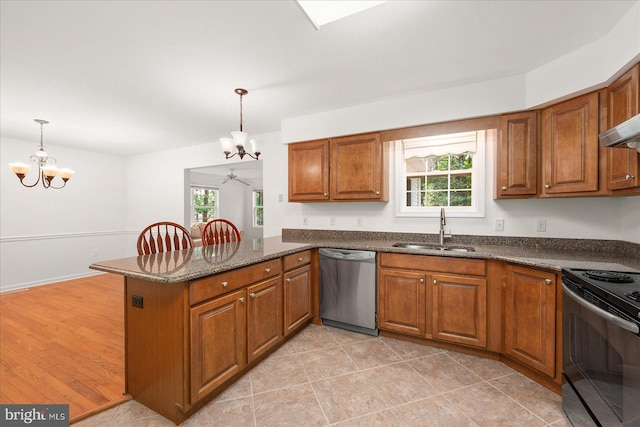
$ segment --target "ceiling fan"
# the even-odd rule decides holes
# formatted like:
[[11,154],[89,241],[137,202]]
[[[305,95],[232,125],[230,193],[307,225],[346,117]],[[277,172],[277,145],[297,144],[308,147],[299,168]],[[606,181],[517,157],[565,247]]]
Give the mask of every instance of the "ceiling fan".
[[234,180],[245,185],[249,186],[250,184],[247,182],[239,178],[238,177],[238,176],[234,174],[234,169],[230,169],[230,174],[228,174],[226,179],[222,181],[221,185],[222,184],[224,184],[230,181]]

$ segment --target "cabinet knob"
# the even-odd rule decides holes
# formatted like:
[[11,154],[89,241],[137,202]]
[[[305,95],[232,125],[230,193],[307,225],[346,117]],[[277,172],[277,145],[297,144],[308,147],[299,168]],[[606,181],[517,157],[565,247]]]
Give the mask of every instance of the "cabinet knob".
[[437,285],[437,281],[435,278],[433,281],[434,286],[435,285]]
[[424,283],[424,279],[421,278],[419,281],[420,283]]
[[545,189],[549,189],[551,186],[549,184],[545,184],[544,187]]
[[503,186],[502,189],[504,191],[508,190],[507,189],[507,186]]
[[245,299],[244,297],[240,297],[239,300],[239,301],[243,303]]
[[328,193],[324,193],[323,195],[324,197],[328,197]]
[[550,279],[545,279],[545,283],[548,285],[550,285],[552,282],[552,280]]
[[248,295],[252,298],[255,298],[256,296],[256,294],[255,293],[251,293]]
[[288,283],[291,282],[291,278],[287,278],[284,280]]
[[226,281],[224,281],[221,283],[223,287],[227,287],[228,286],[228,282]]
[[627,174],[626,177],[627,180],[634,179],[635,177],[635,176]]
[[265,271],[267,273],[268,273],[272,270],[270,268],[266,268]]
[[379,191],[378,191],[376,191],[376,195],[378,195],[379,197],[380,193]]
[[301,258],[300,256],[298,259],[298,262],[302,262],[303,260],[302,256]]

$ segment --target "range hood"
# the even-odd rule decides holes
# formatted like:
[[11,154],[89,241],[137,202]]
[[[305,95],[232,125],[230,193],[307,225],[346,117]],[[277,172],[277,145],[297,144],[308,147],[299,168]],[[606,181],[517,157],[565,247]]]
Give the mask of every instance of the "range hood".
[[639,114],[631,118],[602,133],[599,134],[599,139],[602,146],[609,147],[620,147],[625,145],[630,148],[636,148],[640,153],[640,114]]

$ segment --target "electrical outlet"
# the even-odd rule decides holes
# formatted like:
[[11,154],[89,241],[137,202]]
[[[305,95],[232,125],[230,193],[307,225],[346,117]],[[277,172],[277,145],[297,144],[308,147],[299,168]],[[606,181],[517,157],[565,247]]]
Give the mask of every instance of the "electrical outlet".
[[546,219],[542,218],[540,218],[536,220],[536,231],[539,232],[546,232]]
[[330,217],[330,226],[335,226],[336,224],[336,222],[335,217],[331,216],[333,217]]
[[279,194],[278,195],[278,202],[282,203],[284,198],[283,194],[281,193]]
[[495,221],[495,227],[494,225],[495,230],[499,231],[503,231],[504,229],[504,219],[502,218],[496,218]]
[[143,297],[141,296],[136,295],[132,295],[132,306],[135,307],[143,309]]
[[363,219],[362,217],[358,217],[357,220],[357,225],[358,227],[362,227],[363,225]]
[[308,226],[308,217],[304,216],[302,219],[302,224],[306,226],[307,224]]

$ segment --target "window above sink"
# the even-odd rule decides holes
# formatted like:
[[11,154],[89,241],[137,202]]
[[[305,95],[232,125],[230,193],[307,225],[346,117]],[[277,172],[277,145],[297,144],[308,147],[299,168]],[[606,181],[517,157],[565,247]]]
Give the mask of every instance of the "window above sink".
[[396,217],[438,217],[441,208],[445,207],[450,217],[484,217],[485,183],[485,155],[486,147],[493,147],[497,134],[497,129],[462,129],[456,131],[455,127],[447,128],[447,133],[429,132],[428,126],[425,126],[425,136],[395,140],[395,169],[397,186],[396,209]]

